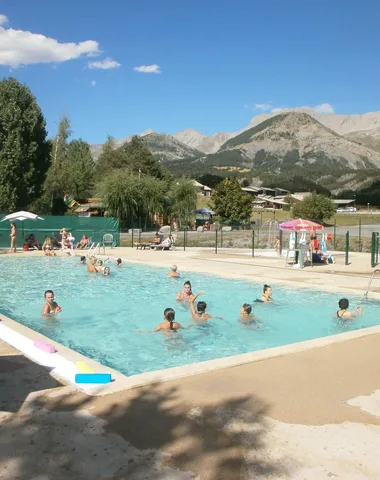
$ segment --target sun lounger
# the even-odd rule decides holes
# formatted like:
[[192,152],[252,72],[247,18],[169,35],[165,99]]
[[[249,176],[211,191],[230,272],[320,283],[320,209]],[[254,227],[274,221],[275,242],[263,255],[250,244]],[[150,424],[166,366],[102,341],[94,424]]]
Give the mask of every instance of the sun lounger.
[[148,248],[149,250],[153,245],[154,247],[154,244],[148,243],[137,243],[135,242],[136,249],[139,249],[144,250]]

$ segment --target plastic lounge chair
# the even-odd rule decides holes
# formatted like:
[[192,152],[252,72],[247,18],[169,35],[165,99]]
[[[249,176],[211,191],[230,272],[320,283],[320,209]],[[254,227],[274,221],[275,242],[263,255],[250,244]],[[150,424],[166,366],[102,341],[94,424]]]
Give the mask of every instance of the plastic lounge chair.
[[106,246],[111,246],[112,249],[114,246],[113,234],[104,234],[103,236],[102,245],[105,249]]
[[152,245],[151,243],[139,243],[135,242],[135,245],[137,250],[139,249],[143,250],[148,249],[150,249]]

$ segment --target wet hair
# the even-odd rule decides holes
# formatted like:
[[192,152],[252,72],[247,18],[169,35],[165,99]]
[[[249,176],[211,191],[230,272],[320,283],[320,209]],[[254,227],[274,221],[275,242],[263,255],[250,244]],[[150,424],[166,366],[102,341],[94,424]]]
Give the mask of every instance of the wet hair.
[[204,313],[206,310],[207,306],[206,302],[202,301],[199,301],[197,304],[197,311],[200,313]]
[[85,261],[86,259],[86,257],[85,256],[81,256],[80,259],[80,261]]
[[343,298],[339,300],[338,304],[340,309],[345,310],[349,308],[349,300],[345,298]]
[[192,286],[190,281],[186,281],[185,283],[184,281],[184,287],[188,285],[188,287],[189,285],[191,290],[192,288]]
[[54,295],[54,292],[51,290],[46,290],[44,294],[45,299],[47,297],[45,296],[49,293]]
[[164,317],[170,324],[170,330],[173,330],[173,323],[175,319],[175,313],[174,309],[170,308],[166,308],[164,311]]
[[98,264],[101,265],[103,265],[103,261],[102,260],[98,260]]
[[122,259],[120,258],[118,258],[116,262],[117,264],[118,265],[122,263]]
[[177,271],[178,268],[177,265],[173,264],[171,267],[172,272],[173,271]]
[[245,313],[250,314],[252,310],[252,306],[250,304],[244,303],[242,306],[242,307],[245,312]]
[[105,267],[103,273],[105,275],[107,271],[110,275],[110,267]]
[[263,291],[263,293],[266,293],[267,290],[271,288],[271,286],[266,284],[264,284]]

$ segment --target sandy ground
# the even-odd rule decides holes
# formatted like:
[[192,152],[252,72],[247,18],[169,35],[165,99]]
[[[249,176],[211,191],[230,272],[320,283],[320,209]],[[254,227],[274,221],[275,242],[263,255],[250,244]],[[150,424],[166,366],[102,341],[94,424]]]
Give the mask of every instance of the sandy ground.
[[[7,345],[0,342],[0,480],[101,479],[126,479],[131,480],[160,479],[244,480],[249,479],[306,480],[339,478],[349,480],[380,479],[380,460],[378,455],[380,440],[380,334],[368,336],[306,351],[136,389],[102,397],[90,397],[79,393],[71,386],[59,384],[47,370],[29,360]],[[298,270],[284,269],[284,260],[255,258],[237,254],[216,256],[209,252],[156,252],[119,249],[107,252],[123,259],[160,265],[176,263],[183,269],[262,280],[267,279],[324,288],[365,290],[371,271],[368,254],[355,254],[349,267],[339,263],[333,266],[336,273],[329,273],[329,266]]]

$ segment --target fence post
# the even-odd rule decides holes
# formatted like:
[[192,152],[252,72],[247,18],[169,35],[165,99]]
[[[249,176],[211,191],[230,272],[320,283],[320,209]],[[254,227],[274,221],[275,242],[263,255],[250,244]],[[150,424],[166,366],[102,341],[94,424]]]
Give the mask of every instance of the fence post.
[[219,253],[218,252],[218,230],[216,226],[215,233],[216,233],[215,240],[215,254]]
[[349,231],[347,231],[346,234],[346,240],[345,257],[345,265],[349,265]]
[[223,248],[223,226],[221,222],[221,246],[219,247]]
[[334,221],[334,226],[333,241],[333,247],[335,251],[336,249],[336,218]]
[[361,236],[361,219],[359,219],[359,243],[358,248],[360,253],[362,251]]
[[131,244],[131,248],[133,248],[134,242],[134,233],[133,222],[133,218],[131,223],[132,227],[132,231]]
[[379,258],[378,260],[379,252],[379,234],[378,231],[376,236],[375,259],[375,264],[378,265],[379,261],[378,262]]
[[139,216],[139,243],[141,243],[141,216]]
[[279,255],[282,256],[283,240],[283,232],[281,229],[279,233],[280,240]]
[[184,229],[184,252],[186,249],[186,230],[187,226],[185,224]]
[[377,243],[377,238],[376,240],[377,234],[376,232],[372,232],[371,251],[371,268],[373,268],[376,266],[375,259],[375,251]]
[[253,228],[252,233],[252,257],[254,257],[255,243],[255,231]]

